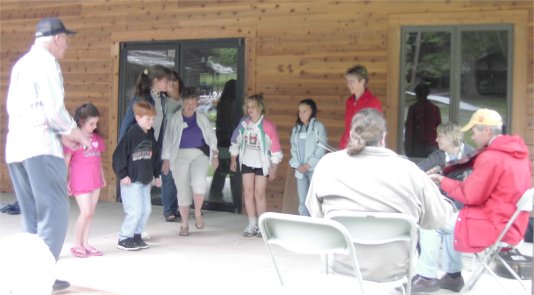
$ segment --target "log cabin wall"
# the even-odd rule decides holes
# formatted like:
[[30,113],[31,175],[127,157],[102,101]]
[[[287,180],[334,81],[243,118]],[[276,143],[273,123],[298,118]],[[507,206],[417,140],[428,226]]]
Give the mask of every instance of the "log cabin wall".
[[[11,68],[16,61],[32,45],[35,23],[44,16],[59,16],[67,27],[79,33],[70,39],[67,55],[61,62],[65,82],[66,106],[71,112],[82,103],[92,101],[101,111],[100,130],[107,140],[108,149],[104,156],[104,166],[108,185],[116,182],[111,166],[111,154],[116,144],[117,130],[119,43],[128,41],[173,40],[235,37],[246,38],[246,70],[245,95],[262,91],[266,97],[267,117],[277,123],[285,157],[278,171],[279,177],[267,187],[268,210],[281,211],[284,201],[284,192],[288,170],[290,130],[295,121],[297,101],[309,97],[315,99],[319,109],[318,117],[327,127],[331,144],[336,147],[343,129],[344,102],[348,94],[343,77],[347,68],[355,64],[364,64],[370,72],[369,88],[382,100],[390,131],[388,142],[390,147],[395,148],[399,78],[399,27],[405,25],[514,23],[515,42],[514,58],[522,63],[514,65],[513,100],[514,133],[521,134],[529,146],[531,161],[534,153],[534,39],[533,1],[378,1],[303,1],[297,0],[229,1],[133,1],[129,0],[85,1],[19,1],[1,0],[0,5],[1,15],[0,124],[1,139],[0,152],[0,192],[13,192],[4,156],[7,122],[5,103]],[[101,194],[102,200],[115,200],[115,186],[109,185]],[[293,206],[283,211],[295,211]]]

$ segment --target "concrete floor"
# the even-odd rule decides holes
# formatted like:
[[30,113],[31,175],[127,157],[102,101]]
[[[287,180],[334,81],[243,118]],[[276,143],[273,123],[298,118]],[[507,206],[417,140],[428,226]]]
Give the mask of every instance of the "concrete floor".
[[[148,241],[150,248],[145,250],[129,252],[116,249],[118,231],[124,217],[121,204],[99,202],[94,220],[94,224],[90,239],[91,244],[105,253],[100,257],[76,258],[69,252],[74,234],[74,223],[79,211],[75,202],[71,200],[69,229],[60,259],[56,266],[57,277],[69,281],[73,287],[55,294],[181,294],[187,293],[204,294],[217,292],[221,294],[297,294],[327,292],[331,294],[356,293],[346,287],[345,283],[353,284],[337,277],[344,282],[332,284],[317,284],[317,275],[321,267],[319,258],[295,254],[281,250],[277,252],[282,273],[293,283],[289,288],[281,288],[275,270],[261,238],[244,238],[241,233],[247,222],[246,215],[209,211],[204,211],[206,228],[198,231],[190,220],[190,237],[178,237],[179,223],[166,223],[161,215],[161,207],[155,205],[146,229],[152,238]],[[485,274],[469,294],[507,294],[491,276]],[[20,215],[0,214],[0,239],[20,231]],[[521,294],[522,290],[517,282],[506,279],[500,279],[512,294]],[[0,205],[14,202],[16,198],[11,194],[0,194]],[[471,257],[466,255],[464,277],[470,277]],[[529,256],[532,252],[532,243],[523,243],[520,249]],[[449,291],[444,290],[431,294],[455,294]],[[524,281],[530,290],[531,281]],[[379,294],[375,289],[367,294]]]

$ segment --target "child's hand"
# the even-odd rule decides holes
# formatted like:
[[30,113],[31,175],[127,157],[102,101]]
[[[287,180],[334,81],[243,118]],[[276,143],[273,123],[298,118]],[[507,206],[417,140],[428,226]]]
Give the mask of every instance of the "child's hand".
[[170,169],[170,164],[169,160],[164,160],[162,164],[162,166],[161,170],[165,176],[166,175],[167,175]]
[[277,164],[273,164],[269,169],[269,173],[268,178],[269,181],[273,181],[275,178],[276,180]]
[[230,171],[235,172],[236,172],[237,168],[237,162],[236,157],[232,157],[231,159],[230,168],[229,166]]
[[219,167],[219,162],[218,158],[214,157],[212,159],[212,167],[213,169],[217,169],[218,165]]
[[127,185],[131,184],[131,180],[129,176],[124,177],[123,179],[121,179],[120,183],[126,185]]
[[160,186],[161,188],[161,184],[162,182],[160,177],[159,177],[155,179],[155,186],[159,188]]

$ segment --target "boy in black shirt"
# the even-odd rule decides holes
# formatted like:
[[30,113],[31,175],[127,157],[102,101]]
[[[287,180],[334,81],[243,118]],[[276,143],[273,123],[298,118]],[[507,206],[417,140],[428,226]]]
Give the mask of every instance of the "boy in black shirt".
[[142,240],[141,235],[151,212],[151,184],[154,178],[157,188],[161,185],[160,173],[161,169],[160,153],[152,127],[156,113],[155,107],[145,101],[139,101],[134,104],[133,108],[137,124],[132,125],[118,144],[113,154],[113,169],[120,181],[121,196],[124,211],[126,215],[119,234],[118,248],[129,251],[149,248],[147,244]]

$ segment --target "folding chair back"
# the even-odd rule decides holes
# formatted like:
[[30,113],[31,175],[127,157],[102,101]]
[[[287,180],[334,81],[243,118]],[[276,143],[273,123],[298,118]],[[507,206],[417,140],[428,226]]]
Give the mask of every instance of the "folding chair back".
[[341,225],[334,221],[320,218],[306,217],[272,212],[268,212],[261,215],[259,221],[260,230],[265,243],[272,260],[282,286],[284,283],[271,245],[276,245],[296,253],[307,254],[316,254],[339,253],[348,254],[352,259],[355,280],[361,293],[364,293],[358,265],[354,249],[349,232]]
[[466,282],[462,291],[467,290],[471,290],[476,282],[477,282],[485,271],[489,272],[505,290],[508,291],[502,283],[491,267],[491,265],[497,258],[500,262],[521,285],[526,294],[528,291],[518,275],[499,254],[502,248],[514,248],[518,245],[513,245],[503,242],[505,236],[516,220],[519,215],[523,212],[529,212],[533,209],[534,187],[526,190],[516,204],[517,208],[507,223],[494,244],[482,252],[478,253],[475,253],[475,259],[479,261],[480,263],[473,273],[469,280]]
[[[408,253],[405,254],[408,260],[405,271],[401,274],[403,277],[402,281],[410,282],[415,274],[415,266],[416,248],[418,237],[418,226],[412,217],[403,213],[375,212],[335,211],[334,211],[328,214],[327,218],[334,220],[344,225],[350,233],[352,241],[355,245],[355,250],[360,245],[374,245],[378,246],[392,243],[401,242],[409,243]],[[407,294],[411,293],[411,284],[407,282]],[[367,280],[365,276],[361,279]]]

